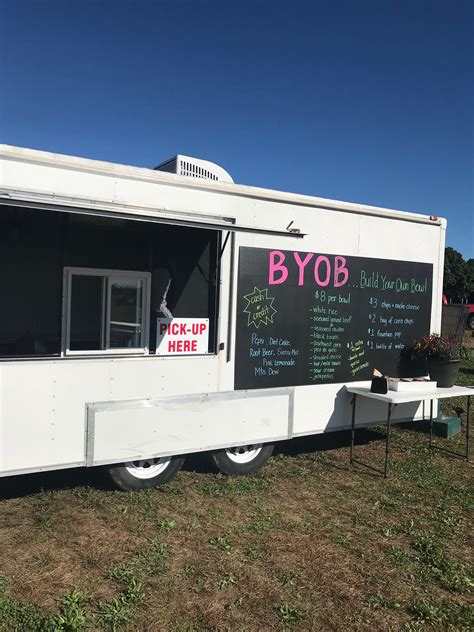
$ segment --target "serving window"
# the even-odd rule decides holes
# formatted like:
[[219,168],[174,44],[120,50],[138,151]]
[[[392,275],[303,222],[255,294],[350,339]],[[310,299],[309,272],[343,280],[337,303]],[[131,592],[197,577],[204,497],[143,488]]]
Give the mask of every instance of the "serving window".
[[92,352],[135,353],[148,352],[148,315],[150,307],[150,288],[151,274],[146,272],[119,271],[94,269],[66,268],[64,275],[64,293],[63,350],[65,354]]
[[0,317],[0,358],[98,354],[156,354],[157,319],[181,319],[208,320],[209,342],[206,353],[216,353],[219,274],[218,264],[221,233],[214,229],[187,227],[71,213],[6,206],[0,206],[0,279],[2,290]]

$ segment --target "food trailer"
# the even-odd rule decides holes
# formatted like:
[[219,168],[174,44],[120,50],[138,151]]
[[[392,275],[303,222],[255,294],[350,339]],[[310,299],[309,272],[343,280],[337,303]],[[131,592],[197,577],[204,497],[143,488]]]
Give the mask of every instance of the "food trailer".
[[[234,184],[226,170],[207,162],[180,156],[152,170],[2,145],[0,151],[0,274],[2,295],[0,317],[0,472],[2,476],[84,466],[104,466],[118,487],[134,490],[172,480],[187,454],[206,451],[221,471],[239,475],[254,471],[268,459],[276,441],[351,427],[350,398],[345,385],[367,382],[375,367],[388,376],[403,373],[402,349],[415,338],[440,329],[443,264],[446,221],[435,217]],[[385,408],[361,403],[358,416],[364,426],[385,419]],[[394,421],[422,417],[422,403],[399,406]]]

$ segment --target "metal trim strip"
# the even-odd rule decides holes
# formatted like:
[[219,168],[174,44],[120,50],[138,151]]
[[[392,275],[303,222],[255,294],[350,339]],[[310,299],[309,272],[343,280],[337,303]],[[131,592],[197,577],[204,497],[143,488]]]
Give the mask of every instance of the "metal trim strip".
[[63,464],[54,464],[45,466],[41,466],[34,468],[23,468],[11,470],[0,471],[0,478],[25,474],[30,474],[67,469],[80,468],[86,466],[85,461],[81,461],[79,462],[74,462]]
[[220,217],[213,221],[211,216],[193,214],[177,211],[170,211],[165,209],[146,207],[136,209],[129,206],[112,203],[106,208],[106,203],[100,203],[71,200],[68,204],[57,201],[45,201],[39,202],[31,197],[6,192],[0,189],[0,203],[7,205],[34,208],[40,210],[73,213],[146,222],[161,223],[171,225],[195,228],[205,228],[215,230],[226,230],[234,232],[303,238],[306,233],[297,233],[284,230],[276,230],[235,224],[235,218]]
[[[250,399],[275,396],[288,396],[288,434],[265,438],[258,443],[266,443],[290,439],[293,426],[294,395],[295,387],[282,387],[284,388],[254,390],[248,391],[230,391],[215,393],[207,393],[174,397],[167,397],[150,399],[118,400],[106,402],[95,402],[86,404],[86,448],[85,463],[87,467],[124,462],[122,458],[97,462],[94,457],[95,417],[97,412],[120,410],[135,410],[139,408],[158,407],[160,403],[173,404],[190,404],[200,402],[223,401],[242,399]],[[179,454],[190,454],[231,447],[228,443],[224,444],[219,443],[180,451]],[[175,450],[150,454],[134,455],[134,461],[143,458],[154,458],[160,456],[170,456],[178,454]],[[232,446],[247,445],[248,439],[237,442],[232,442]]]
[[202,402],[219,401],[224,401],[238,399],[246,399],[290,395],[294,391],[294,387],[282,387],[280,388],[243,390],[239,391],[226,391],[195,394],[189,395],[152,398],[144,398],[125,400],[115,400],[95,402],[89,402],[85,405],[96,412],[103,411],[122,410],[151,407],[156,406],[162,403],[171,404],[189,404]]
[[288,439],[292,438],[293,434],[294,424],[294,414],[295,392],[295,387],[292,387],[291,392],[289,396],[288,409],[288,429],[287,433],[288,435]]

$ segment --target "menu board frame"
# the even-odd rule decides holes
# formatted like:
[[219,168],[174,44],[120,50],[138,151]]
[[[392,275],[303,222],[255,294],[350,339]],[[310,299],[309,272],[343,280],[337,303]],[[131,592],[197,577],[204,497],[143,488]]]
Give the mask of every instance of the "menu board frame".
[[375,367],[387,375],[404,375],[403,349],[414,339],[430,333],[433,274],[433,267],[430,263],[241,246],[239,250],[237,297],[235,369],[235,390],[349,382],[369,379]]

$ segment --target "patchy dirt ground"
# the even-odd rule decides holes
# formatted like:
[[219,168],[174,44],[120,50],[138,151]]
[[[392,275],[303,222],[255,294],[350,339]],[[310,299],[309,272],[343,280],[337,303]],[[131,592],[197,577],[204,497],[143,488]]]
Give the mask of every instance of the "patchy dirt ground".
[[[471,464],[428,449],[426,434],[398,427],[393,434],[391,477],[387,480],[348,465],[349,434],[343,433],[300,439],[281,445],[267,466],[256,476],[229,479],[209,472],[203,460],[192,460],[172,485],[146,492],[124,493],[105,488],[98,472],[72,471],[0,480],[0,631],[112,630],[177,631],[220,630],[370,630],[473,630],[472,512],[474,505]],[[376,465],[383,459],[384,431],[376,429],[359,432],[357,456]],[[472,357],[460,375],[460,383],[474,384],[474,365]],[[460,449],[465,434],[449,441],[451,447]]]

